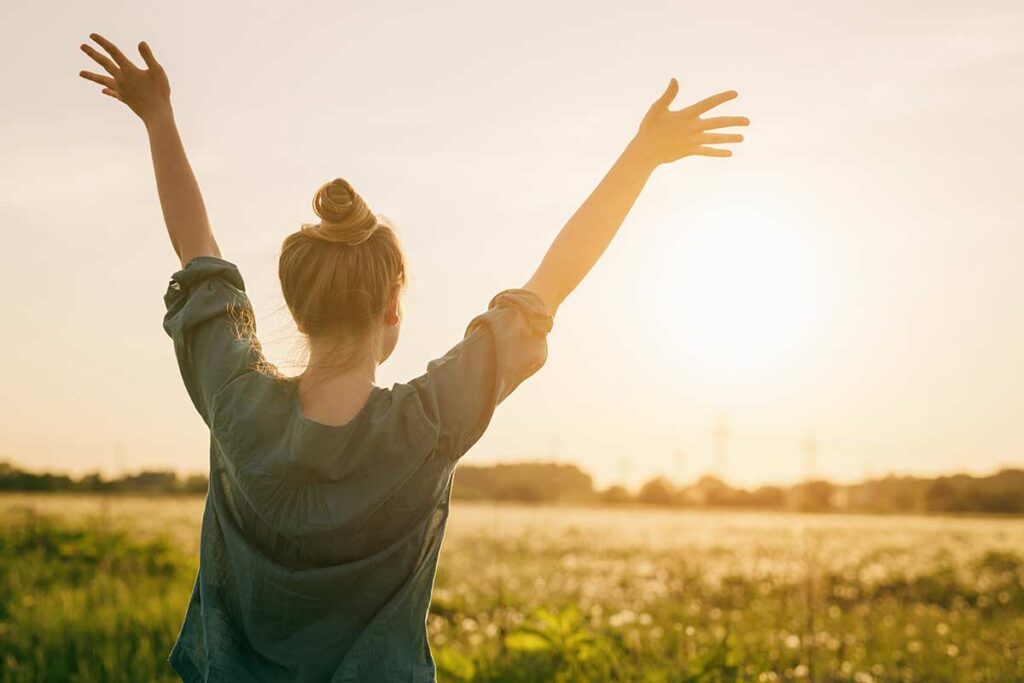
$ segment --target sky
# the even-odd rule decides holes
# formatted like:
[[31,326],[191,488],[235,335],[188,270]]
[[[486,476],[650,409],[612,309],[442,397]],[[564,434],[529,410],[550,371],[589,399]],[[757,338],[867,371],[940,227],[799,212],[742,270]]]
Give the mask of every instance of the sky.
[[[689,158],[657,170],[604,258],[559,310],[550,336],[548,363],[500,406],[487,432],[465,457],[467,464],[543,460],[579,464],[602,485],[663,475],[685,482],[713,471],[738,484],[789,483],[810,474],[845,482],[885,474],[983,473],[1024,463],[1024,202],[1018,165],[1023,157],[1024,7],[1020,2],[605,2],[133,2],[4,4],[0,14],[8,33],[0,48],[4,87],[0,109],[0,308],[3,312],[0,457],[34,469],[113,472],[159,467],[199,473],[208,463],[208,432],[187,397],[163,323],[165,286],[178,264],[162,223],[144,128],[128,109],[76,75],[95,66],[78,48],[95,30],[137,57],[137,42],[146,39],[170,77],[175,114],[222,251],[243,273],[265,351],[289,375],[301,370],[301,344],[280,293],[275,269],[283,237],[314,218],[309,203],[318,185],[340,175],[353,183],[374,210],[395,222],[411,268],[402,341],[377,376],[380,385],[410,380],[454,344],[496,291],[524,285],[560,228],[605,173],[672,76],[681,82],[676,108],[726,89],[740,92],[720,113],[749,116],[751,124],[731,159]],[[723,462],[716,457],[716,425],[728,426]]]

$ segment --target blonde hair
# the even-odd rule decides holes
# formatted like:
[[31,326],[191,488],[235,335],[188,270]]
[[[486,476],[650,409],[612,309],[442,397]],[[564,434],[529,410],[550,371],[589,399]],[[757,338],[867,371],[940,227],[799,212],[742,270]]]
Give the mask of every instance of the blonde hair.
[[279,276],[285,301],[301,332],[309,336],[325,336],[345,344],[360,341],[376,329],[395,288],[403,288],[406,281],[404,257],[397,237],[390,223],[373,213],[360,195],[343,179],[337,178],[319,187],[313,198],[313,210],[320,219],[319,223],[306,223],[284,240],[279,263]]

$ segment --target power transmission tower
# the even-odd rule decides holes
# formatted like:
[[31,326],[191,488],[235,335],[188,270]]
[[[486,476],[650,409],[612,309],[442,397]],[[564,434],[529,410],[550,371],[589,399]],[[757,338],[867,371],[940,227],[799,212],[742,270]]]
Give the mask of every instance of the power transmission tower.
[[723,413],[719,418],[717,425],[713,428],[712,433],[715,446],[715,473],[718,478],[724,481],[725,470],[726,466],[726,457],[727,443],[731,435],[731,430],[728,421],[728,417]]
[[628,490],[631,485],[630,479],[631,471],[631,460],[627,457],[623,457],[620,461],[620,474],[622,486]]
[[115,471],[116,472],[115,476],[124,476],[125,474],[126,456],[125,458],[126,448],[124,442],[115,442],[114,449]]
[[679,483],[683,483],[685,478],[685,451],[680,448],[675,453],[675,457],[676,475]]
[[818,442],[813,432],[808,432],[805,436],[802,445],[802,449],[804,457],[805,481],[810,481],[816,476],[816,472],[818,451]]

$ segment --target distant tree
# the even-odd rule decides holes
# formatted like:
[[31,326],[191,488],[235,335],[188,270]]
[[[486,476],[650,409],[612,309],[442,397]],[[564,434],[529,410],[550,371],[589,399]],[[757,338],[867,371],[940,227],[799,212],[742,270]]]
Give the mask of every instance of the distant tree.
[[783,507],[784,501],[784,492],[782,488],[777,486],[763,486],[748,494],[748,504],[750,507],[763,508],[779,508]]
[[830,482],[819,480],[802,482],[791,489],[791,506],[801,511],[808,512],[817,512],[831,509],[835,488]]
[[77,484],[76,488],[83,491],[94,492],[100,492],[112,489],[112,483],[104,480],[102,476],[99,472],[94,472],[83,476]]
[[207,493],[209,481],[207,475],[194,474],[187,477],[182,484],[182,491],[186,493]]
[[914,510],[916,501],[912,491],[905,489],[896,492],[892,499],[892,506],[894,510],[902,512],[909,512]]
[[73,482],[68,475],[45,473],[37,474],[21,470],[9,463],[3,462],[0,466],[0,490],[38,492],[48,491],[71,490]]
[[991,503],[996,509],[990,510],[1002,513],[1024,513],[1024,470],[1018,469],[1004,469],[983,482],[987,484],[993,494]]
[[158,471],[143,471],[135,475],[129,475],[122,478],[118,483],[118,489],[125,491],[140,492],[172,492],[178,490],[178,478],[176,472],[160,470]]
[[645,504],[658,505],[669,505],[673,503],[676,493],[675,488],[666,478],[658,476],[642,485],[637,497],[638,501]]
[[943,477],[932,482],[928,488],[925,496],[927,509],[933,512],[950,512],[959,510],[964,504],[955,486],[950,478]]
[[618,485],[614,485],[599,492],[597,497],[601,502],[613,504],[619,504],[631,502],[633,498],[625,487]]
[[693,487],[692,498],[699,504],[710,506],[725,506],[733,504],[735,499],[734,492],[726,483],[717,477],[705,474]]
[[456,472],[453,496],[464,499],[484,499],[513,500],[529,502],[574,501],[591,500],[594,495],[592,477],[573,465],[546,463],[519,463],[488,466],[461,465]]

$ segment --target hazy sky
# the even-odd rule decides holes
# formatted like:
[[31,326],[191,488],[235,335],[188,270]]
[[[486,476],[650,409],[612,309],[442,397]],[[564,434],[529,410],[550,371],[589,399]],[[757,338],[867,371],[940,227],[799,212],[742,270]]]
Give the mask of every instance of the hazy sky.
[[162,330],[163,294],[177,263],[162,223],[143,126],[130,111],[76,75],[95,67],[78,48],[96,30],[131,52],[145,38],[170,75],[176,116],[225,258],[240,266],[257,313],[260,335],[272,361],[294,360],[296,339],[275,275],[281,240],[312,216],[309,200],[322,181],[347,177],[377,211],[396,221],[412,272],[403,340],[377,378],[385,386],[414,377],[455,342],[495,292],[525,283],[556,232],[602,176],[672,75],[681,81],[680,106],[727,88],[741,93],[723,112],[751,117],[747,138],[730,160],[695,158],[658,170],[605,258],[560,310],[549,340],[549,363],[503,404],[467,463],[541,458],[580,463],[603,484],[626,475],[634,483],[658,472],[691,480],[714,466],[712,427],[726,413],[731,429],[725,475],[738,483],[787,482],[804,475],[803,439],[812,432],[818,443],[816,472],[842,481],[887,472],[985,471],[1024,461],[1024,204],[1019,167],[1024,156],[1024,4],[1003,2],[459,2],[157,3],[4,3],[0,127],[0,306],[3,310],[0,455],[34,468],[110,471],[160,466],[200,472],[208,462],[208,436],[180,381],[170,340]]

